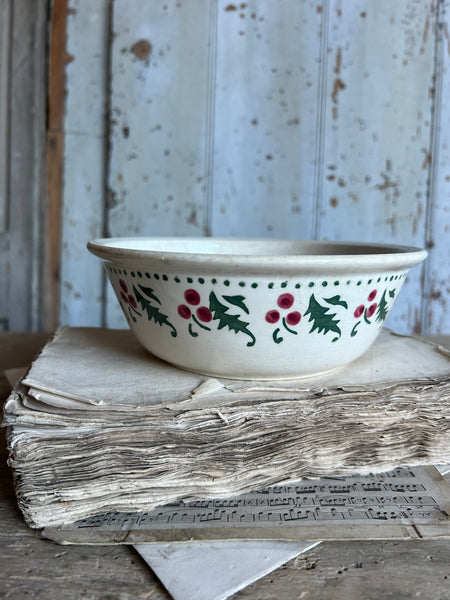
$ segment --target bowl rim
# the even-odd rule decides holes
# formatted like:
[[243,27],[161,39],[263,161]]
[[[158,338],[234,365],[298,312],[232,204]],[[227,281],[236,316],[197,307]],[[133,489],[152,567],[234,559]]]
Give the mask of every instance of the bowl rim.
[[[118,261],[130,265],[134,262],[159,264],[172,269],[176,267],[184,268],[195,267],[205,269],[209,272],[228,270],[241,271],[251,269],[252,273],[292,274],[301,272],[305,274],[331,272],[358,272],[376,269],[380,270],[407,269],[424,260],[428,255],[427,251],[417,247],[395,244],[349,241],[311,240],[238,237],[234,238],[226,237],[138,236],[133,237],[115,237],[94,239],[87,243],[87,250],[104,261],[113,263]],[[172,243],[201,244],[218,242],[220,244],[263,244],[275,247],[280,244],[289,244],[321,248],[328,247],[356,249],[354,253],[336,254],[299,254],[285,253],[273,254],[215,253],[208,252],[174,251],[163,249],[144,249],[123,247],[124,244],[132,244],[137,243],[168,244]],[[366,253],[360,252],[365,248],[371,251]]]

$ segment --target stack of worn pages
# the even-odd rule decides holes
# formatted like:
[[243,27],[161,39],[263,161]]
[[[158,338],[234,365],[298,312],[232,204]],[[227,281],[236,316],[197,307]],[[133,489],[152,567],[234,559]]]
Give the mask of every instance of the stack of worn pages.
[[177,500],[225,497],[301,478],[385,471],[400,466],[450,463],[450,353],[421,339],[399,336],[385,330],[365,356],[344,369],[307,379],[261,382],[220,380],[176,369],[152,356],[139,345],[130,331],[81,328],[60,328],[11,395],[5,407],[4,423],[8,428],[9,461],[14,473],[17,496],[26,520],[33,527],[57,526],[90,516],[115,511],[142,511]]

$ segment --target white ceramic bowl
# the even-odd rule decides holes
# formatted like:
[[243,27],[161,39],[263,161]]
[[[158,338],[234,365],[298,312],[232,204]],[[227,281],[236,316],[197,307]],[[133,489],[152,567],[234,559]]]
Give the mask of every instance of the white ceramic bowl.
[[409,268],[426,258],[427,253],[417,248],[371,244],[205,238],[112,238],[89,242],[88,249],[103,260],[106,270],[130,327],[142,345],[155,355],[179,367],[209,375],[229,378],[254,379],[296,378],[331,370],[349,363],[363,354],[374,341],[399,292]]

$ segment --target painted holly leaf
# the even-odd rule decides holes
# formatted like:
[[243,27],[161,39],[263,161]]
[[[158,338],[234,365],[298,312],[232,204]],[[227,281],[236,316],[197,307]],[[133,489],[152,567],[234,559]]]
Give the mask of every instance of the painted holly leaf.
[[328,298],[323,299],[329,304],[334,305],[339,305],[345,308],[346,309],[348,309],[348,305],[346,301],[342,300],[340,295],[337,295],[332,297],[327,299]]
[[390,298],[394,298],[395,296],[395,289],[393,289],[389,291],[389,294]]
[[155,301],[159,304],[161,305],[161,303],[157,296],[153,293],[153,289],[143,286],[139,284],[139,287],[142,292],[148,297]]
[[386,290],[384,290],[380,301],[377,308],[376,321],[377,322],[384,322],[387,316],[388,312],[387,304],[386,299]]
[[249,311],[247,307],[244,302],[245,298],[245,297],[241,295],[229,296],[224,295],[223,298],[229,303],[233,305],[237,306],[242,309],[245,313],[249,314]]
[[250,347],[254,346],[256,341],[255,337],[247,327],[250,323],[240,320],[239,315],[235,315],[229,314],[229,307],[221,303],[214,292],[211,292],[209,296],[209,309],[213,316],[213,319],[219,321],[218,330],[222,329],[227,326],[228,328],[236,333],[242,332],[250,337],[251,341],[246,344]]
[[153,300],[161,304],[158,298],[154,294],[152,289],[139,286],[142,292],[145,293],[145,296],[141,294],[139,290],[133,285],[133,290],[135,295],[136,301],[141,305],[142,309],[146,311],[149,321],[154,321],[161,326],[166,325],[172,330],[171,333],[172,337],[177,337],[177,332],[174,326],[169,321],[167,316],[159,311],[158,307],[152,305],[149,299]]
[[312,322],[312,326],[309,332],[310,333],[316,330],[319,333],[323,332],[325,334],[331,331],[338,335],[331,341],[335,342],[341,337],[341,331],[338,325],[340,321],[335,319],[336,313],[329,313],[329,308],[321,305],[315,298],[313,293],[310,298],[308,308],[304,315],[309,315],[309,322]]

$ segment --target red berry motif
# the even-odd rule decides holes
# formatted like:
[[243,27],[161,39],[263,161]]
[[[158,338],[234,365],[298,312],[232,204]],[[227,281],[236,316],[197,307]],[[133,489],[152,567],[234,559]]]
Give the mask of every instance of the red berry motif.
[[190,319],[191,315],[191,311],[189,307],[185,305],[179,305],[178,308],[178,313],[182,318],[186,319]]
[[[192,288],[186,290],[184,293],[184,298],[187,304],[180,304],[177,308],[179,316],[189,321],[188,330],[189,334],[193,337],[199,337],[195,327],[210,331],[210,328],[204,324],[212,322],[213,314],[207,306],[198,306],[201,302],[201,297],[198,291]],[[198,307],[196,310],[189,307]]]
[[195,306],[199,305],[201,300],[200,295],[196,290],[193,289],[189,289],[185,291],[184,296],[185,299],[188,304]]
[[294,302],[294,297],[292,294],[288,293],[284,293],[279,296],[277,301],[277,305],[281,308],[283,309],[287,309],[291,308]]
[[364,312],[365,308],[365,306],[364,305],[360,305],[355,309],[354,313],[354,317],[356,318],[360,318]]
[[[123,308],[124,312],[126,308],[129,315],[134,322],[136,322],[135,315],[141,316],[137,309],[138,307],[137,301],[134,295],[129,292],[128,287],[125,281],[121,278],[119,279],[120,291],[120,297],[124,305]],[[136,293],[135,289],[132,290]],[[127,316],[125,311],[125,316]]]
[[121,288],[120,292],[120,296],[123,302],[128,305],[135,309],[137,308],[137,302],[134,296],[133,295],[128,293],[128,288],[126,282],[122,279],[120,279],[119,282]]
[[196,313],[199,320],[203,322],[210,322],[213,318],[212,314],[208,308],[204,306],[202,306],[197,309]]
[[366,313],[367,318],[370,318],[374,313],[377,307],[377,303],[373,303],[375,304],[370,305],[367,310]]
[[[300,323],[301,317],[301,313],[295,310],[290,312],[284,317],[277,308],[267,311],[265,318],[266,322],[270,324],[277,324],[281,318],[281,324],[286,331],[296,336],[298,332],[289,328],[294,327]],[[277,299],[277,305],[282,311],[289,310],[293,306],[295,299],[291,293],[281,293]],[[272,336],[275,343],[280,344],[284,338],[279,335],[280,331],[280,327],[277,327],[273,332]]]
[[372,290],[368,296],[368,298],[367,298],[369,302],[372,302],[375,298],[377,294],[377,290]]
[[273,324],[278,322],[280,318],[280,313],[276,310],[271,310],[266,313],[265,319],[268,323]]
[[286,321],[289,325],[294,326],[296,325],[300,322],[301,318],[301,314],[297,311],[292,311],[294,312],[289,313],[286,318]]

